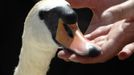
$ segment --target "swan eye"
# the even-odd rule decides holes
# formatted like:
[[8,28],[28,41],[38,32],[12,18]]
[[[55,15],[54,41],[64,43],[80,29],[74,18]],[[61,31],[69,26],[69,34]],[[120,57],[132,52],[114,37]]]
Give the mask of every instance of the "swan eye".
[[45,15],[44,11],[40,11],[39,13],[39,17],[42,21],[44,19],[44,15]]

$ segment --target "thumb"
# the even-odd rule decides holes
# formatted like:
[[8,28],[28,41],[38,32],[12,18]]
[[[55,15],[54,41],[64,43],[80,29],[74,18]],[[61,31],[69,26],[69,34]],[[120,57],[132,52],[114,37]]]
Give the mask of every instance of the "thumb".
[[134,19],[134,13],[133,15],[134,11],[134,0],[131,0],[124,2],[120,4],[113,6],[104,11],[101,17],[102,17],[102,20],[106,21],[108,23],[112,23],[119,20],[124,19],[124,18],[128,20]]

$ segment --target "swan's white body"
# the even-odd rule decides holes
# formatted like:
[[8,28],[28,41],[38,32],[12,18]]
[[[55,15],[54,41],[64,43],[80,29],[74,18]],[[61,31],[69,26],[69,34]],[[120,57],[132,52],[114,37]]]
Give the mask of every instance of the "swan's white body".
[[20,52],[19,62],[16,68],[14,75],[46,75],[47,72],[49,68],[49,63],[50,65],[51,60],[55,54],[58,46],[55,43],[52,38],[50,32],[46,26],[44,21],[39,19],[39,18],[38,14],[40,10],[49,10],[55,7],[56,6],[62,6],[69,4],[64,0],[43,0],[39,2],[38,2],[32,9],[28,15],[25,21],[23,37],[22,43],[21,54]]

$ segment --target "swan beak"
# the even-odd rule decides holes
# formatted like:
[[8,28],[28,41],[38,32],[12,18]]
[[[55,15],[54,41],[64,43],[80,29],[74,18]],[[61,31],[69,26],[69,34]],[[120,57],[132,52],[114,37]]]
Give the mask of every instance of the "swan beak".
[[90,57],[98,56],[101,52],[101,50],[93,45],[93,44],[90,43],[89,40],[86,39],[79,29],[77,23],[68,25],[65,25],[61,19],[60,18],[57,31],[56,36],[56,40],[65,47],[65,50],[68,50],[78,55],[83,56],[92,56]]

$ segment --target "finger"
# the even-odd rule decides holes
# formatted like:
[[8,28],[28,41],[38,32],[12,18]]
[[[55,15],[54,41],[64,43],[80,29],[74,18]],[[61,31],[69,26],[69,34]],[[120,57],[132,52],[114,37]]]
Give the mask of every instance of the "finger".
[[83,57],[75,55],[71,55],[69,58],[69,60],[75,62],[85,64],[92,64],[99,63],[103,63],[107,61],[116,55],[115,52],[116,54],[117,50],[115,51],[113,51],[113,46],[114,48],[113,40],[112,42],[110,41],[106,42],[102,42],[105,43],[105,48],[103,45],[102,48],[103,48],[101,54],[99,56],[95,57]]
[[129,19],[134,17],[133,12],[134,14],[134,9],[133,11],[134,5],[134,1],[133,0],[129,0],[123,3],[112,7],[103,12],[102,17],[102,19],[108,22],[108,23],[112,23],[119,20],[126,18]]
[[71,55],[71,53],[70,53],[65,50],[60,50],[62,51],[59,51],[57,55],[58,55],[59,58],[65,60],[63,61],[69,62],[69,59],[68,59]]
[[69,58],[70,61],[83,64],[90,64],[103,63],[107,61],[107,59],[103,58],[103,55],[102,54],[96,57],[84,57],[73,54],[73,56],[72,54]]
[[76,63],[87,64],[92,64],[97,63],[99,62],[93,61],[93,57],[83,57],[73,54],[69,57],[69,60]]
[[108,25],[106,26],[102,26],[98,28],[89,34],[88,34],[84,36],[90,40],[95,39],[97,37],[107,34],[110,30],[112,25]]
[[134,42],[132,43],[131,43],[127,45],[118,53],[118,57],[120,60],[124,60],[130,57],[134,52]]

